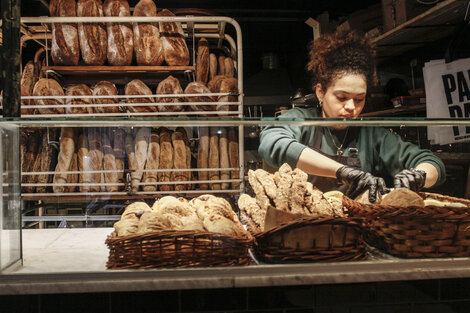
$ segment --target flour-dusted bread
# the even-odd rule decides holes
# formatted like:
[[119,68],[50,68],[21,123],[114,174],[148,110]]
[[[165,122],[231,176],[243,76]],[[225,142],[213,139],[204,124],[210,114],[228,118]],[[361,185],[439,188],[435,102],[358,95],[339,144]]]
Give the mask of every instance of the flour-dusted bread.
[[75,150],[75,128],[65,127],[61,129],[60,142],[60,148],[58,156],[58,159],[53,180],[53,193],[63,193],[66,187],[63,184],[67,183],[67,178],[68,174],[63,173],[69,171],[72,161]]
[[78,142],[78,170],[80,171],[79,178],[79,183],[83,185],[79,186],[79,192],[87,192],[91,190],[89,184],[93,182],[93,174],[88,172],[93,170],[93,166],[91,158],[89,152],[88,141],[88,137],[86,133],[82,133],[79,137]]
[[[101,128],[88,128],[87,134],[88,136],[88,143],[89,151],[88,151],[91,162],[92,168],[95,173],[92,174],[92,183],[96,184],[100,184],[102,180],[101,173],[103,166],[103,154],[101,140]],[[100,192],[100,185],[90,186],[90,192]]]
[[[20,82],[21,90],[21,97],[31,96],[33,91],[34,84],[36,83],[35,72],[35,67],[33,61],[29,61],[24,67],[22,73]],[[35,109],[26,109],[25,106],[34,104],[34,100],[21,100],[21,114],[34,114]]]
[[[164,58],[166,63],[171,66],[184,66],[189,65],[190,58],[189,53],[181,23],[177,22],[159,22],[160,32],[161,38],[163,45]],[[158,13],[158,16],[164,17],[165,16],[175,16],[172,12],[166,9],[164,9]]]
[[66,87],[65,96],[73,96],[77,98],[66,99],[65,104],[67,105],[66,110],[66,114],[92,114],[94,111],[91,106],[82,107],[82,105],[89,105],[93,102],[91,98],[81,98],[78,96],[91,96],[92,92],[88,86],[84,84],[74,84]]
[[169,218],[162,214],[152,211],[150,212],[146,212],[140,217],[136,233],[141,234],[154,231],[169,230],[172,228],[172,224]]
[[[134,47],[137,65],[148,66],[158,66],[162,64],[164,60],[163,48],[163,44],[160,37],[160,32],[157,23],[135,23],[133,28],[134,40]],[[141,0],[136,5],[134,9],[133,16],[157,16],[156,6],[153,0]]]
[[[209,145],[209,168],[220,168],[220,157],[219,140],[219,136],[216,128],[212,127],[210,130]],[[220,180],[220,170],[209,171],[209,180]],[[212,190],[221,190],[221,183],[211,183],[210,186]]]
[[[42,97],[51,96],[64,96],[64,92],[60,84],[56,80],[52,79],[43,78],[38,80],[34,86],[33,91],[33,96],[44,96]],[[64,98],[58,98],[56,99],[36,99],[35,102],[36,105],[64,105]],[[58,108],[51,107],[53,108],[38,108],[39,113],[44,114],[63,114],[65,111],[64,107]]]
[[[236,170],[230,171],[230,176],[232,180],[236,179],[240,179],[239,150],[239,146],[237,132],[236,134],[237,128],[229,128],[228,133],[228,150],[229,164],[231,168],[236,168]],[[232,189],[236,189],[240,188],[240,182],[232,182],[231,185]]]
[[[74,66],[78,65],[80,55],[79,38],[77,25],[73,23],[54,23],[51,25],[52,29],[51,56],[52,60],[55,65],[67,65]],[[51,17],[73,17],[77,16],[76,0],[51,0],[49,6]]]
[[[119,113],[120,109],[118,104],[119,102],[118,98],[93,98],[93,103],[95,104],[106,105],[104,106],[97,106],[92,109],[98,113]],[[92,96],[112,96],[118,94],[116,86],[112,83],[108,81],[100,81],[93,87]]]
[[[223,168],[228,168],[230,167],[229,156],[228,145],[228,141],[227,130],[224,128],[220,128],[219,141],[219,145],[220,167]],[[230,178],[230,171],[228,170],[221,170],[220,173],[220,179],[223,180],[229,180]],[[231,183],[227,182],[222,182],[221,185],[221,190],[225,190],[229,189]]]
[[147,158],[149,140],[150,138],[151,129],[147,127],[142,127],[137,130],[135,137],[134,145],[135,159],[135,163],[133,167],[134,172],[131,172],[131,187],[134,192],[138,191],[143,175],[143,170],[144,170]]
[[116,185],[110,185],[119,183],[115,154],[110,140],[110,133],[108,129],[103,129],[101,136],[102,140],[103,158],[104,181],[106,184],[106,191],[111,192],[117,192],[120,188]]
[[424,207],[425,205],[423,198],[419,196],[416,192],[411,191],[410,189],[404,188],[396,188],[389,193],[384,196],[380,204],[384,205],[388,205],[402,207]]
[[[144,103],[144,105],[138,106],[131,106],[127,107],[128,111],[133,112],[157,112],[158,110],[154,104],[154,100],[152,96],[147,98],[129,98],[128,101],[130,103]],[[138,79],[135,79],[126,84],[125,89],[125,95],[152,95],[152,92],[148,86],[142,81]]]
[[260,207],[257,203],[256,199],[246,194],[242,194],[238,200],[238,205],[239,209],[245,212],[249,217],[256,225],[260,231],[264,231],[264,224],[266,215],[266,211],[260,208]]
[[[201,96],[186,97],[186,102],[213,102],[216,100],[212,97],[202,95],[206,93],[211,93],[208,87],[207,87],[201,82],[192,82],[187,85],[184,91],[185,94],[201,94]],[[191,104],[190,107],[192,110],[197,112],[202,111],[215,111],[216,107],[215,105],[195,104]]]
[[[156,92],[157,95],[170,94],[183,94],[183,90],[178,79],[170,75],[165,79],[160,82],[157,87]],[[184,105],[174,105],[174,103],[180,103],[184,102],[184,97],[162,97],[157,99],[157,103],[168,103],[171,105],[163,106],[159,106],[158,110],[162,112],[179,112],[184,110]]]
[[200,81],[206,84],[208,83],[210,66],[209,45],[207,39],[202,38],[198,41],[197,50],[196,73],[196,81]]
[[[78,26],[79,39],[82,58],[86,65],[97,66],[105,64],[107,57],[107,35],[105,25],[102,23],[79,23]],[[78,0],[77,5],[77,16],[82,17],[103,17],[102,2],[101,0]]]
[[[66,186],[64,191],[68,193],[72,193],[76,191],[79,177],[80,176],[76,173],[69,173],[67,176],[67,184],[71,184],[72,185]],[[72,159],[69,170],[71,172],[78,172],[78,144],[77,146],[78,140],[78,138],[79,137],[75,136],[75,142],[76,142],[75,146],[75,150],[73,154]]]
[[[124,171],[125,153],[126,135],[125,131],[119,128],[115,128],[113,131],[113,149],[115,157],[116,166],[118,183],[124,184]],[[125,187],[121,186],[117,190],[120,191]]]
[[[209,167],[209,145],[210,147],[209,140],[210,142],[209,135],[209,127],[200,127],[199,130],[198,153],[197,156],[197,168],[201,169]],[[208,181],[209,177],[208,171],[198,171],[198,180],[203,181]],[[199,187],[200,190],[209,190],[209,184],[205,182],[204,183],[200,182]]]
[[[160,140],[160,156],[159,169],[172,169],[173,165],[174,154],[172,142],[171,137],[171,133],[168,129],[164,128],[159,128]],[[158,172],[158,181],[163,183],[165,182],[169,182],[171,177],[171,171],[167,172]],[[160,191],[173,191],[173,185],[167,184],[160,184]]]
[[[219,93],[220,91],[220,87],[222,83],[227,77],[226,77],[223,75],[217,75],[211,79],[208,83],[207,85],[211,93]],[[218,98],[214,100],[218,100]]]
[[153,170],[159,170],[160,154],[160,137],[157,131],[152,130],[150,135],[147,159],[145,167],[146,173],[145,171],[142,180],[143,183],[156,183],[149,185],[144,185],[142,190],[149,192],[153,191],[157,191],[157,184],[158,179],[157,172],[150,172]]
[[[184,134],[183,136],[184,129],[179,128],[172,133],[172,144],[174,153],[173,164],[173,169],[178,170],[185,169],[187,168],[186,157],[186,150],[184,140]],[[185,181],[187,178],[186,172],[180,171],[173,171],[171,174],[171,181]],[[175,184],[175,190],[180,191],[186,190],[186,184]]]
[[217,61],[218,63],[216,55],[212,53],[210,53],[209,58],[209,81],[213,79],[216,75],[217,77],[217,70],[218,68]]
[[[106,23],[108,43],[107,46],[107,58],[109,65],[118,66],[122,66],[131,65],[133,56],[134,45],[133,44],[133,31],[130,23]],[[105,0],[103,6],[104,16],[119,16],[123,17],[130,16],[130,10],[128,0]]]
[[258,180],[255,174],[255,171],[249,169],[248,174],[249,182],[252,188],[255,193],[257,202],[261,209],[265,211],[270,207],[272,207],[270,200],[266,194],[266,193],[263,186]]
[[126,219],[139,219],[143,214],[147,212],[151,212],[152,210],[146,203],[141,201],[137,201],[132,203],[127,206],[121,216],[121,220]]
[[[218,92],[223,93],[230,93],[237,94],[238,92],[238,81],[237,79],[232,77],[233,78],[227,78],[221,81],[220,88]],[[225,96],[219,96],[218,98],[218,102],[235,102],[238,100],[238,96],[232,95],[229,95]],[[217,106],[217,111],[225,111],[229,110],[234,111],[237,109],[237,105],[234,105],[222,104]]]
[[114,224],[114,228],[118,236],[123,236],[132,235],[138,233],[138,230],[141,218],[146,214],[151,213],[151,208],[144,202],[134,202],[126,207],[126,208],[122,215],[120,220]]

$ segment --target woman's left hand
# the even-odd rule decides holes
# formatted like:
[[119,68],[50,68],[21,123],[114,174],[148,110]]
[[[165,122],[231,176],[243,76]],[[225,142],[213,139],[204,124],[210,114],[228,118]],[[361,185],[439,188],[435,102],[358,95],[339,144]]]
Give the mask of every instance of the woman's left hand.
[[394,187],[397,188],[404,187],[416,192],[420,191],[424,187],[426,179],[426,172],[422,170],[413,168],[411,169],[405,169],[400,172],[394,176]]

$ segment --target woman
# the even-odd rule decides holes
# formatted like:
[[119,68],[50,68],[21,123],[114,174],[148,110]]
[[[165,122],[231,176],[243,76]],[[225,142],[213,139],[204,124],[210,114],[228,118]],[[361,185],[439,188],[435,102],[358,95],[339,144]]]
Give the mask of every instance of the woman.
[[[311,175],[312,183],[323,191],[337,189],[354,198],[367,189],[369,193],[369,202],[375,202],[379,194],[388,192],[387,184],[396,188],[405,187],[417,191],[424,187],[428,188],[442,183],[445,179],[445,169],[441,160],[428,150],[424,150],[408,142],[401,141],[400,137],[381,127],[348,127],[339,125],[331,127],[287,126],[267,126],[261,133],[259,152],[268,164],[278,167],[286,162],[293,167],[299,168]],[[310,60],[307,67],[313,77],[313,87],[319,102],[319,108],[294,108],[281,116],[287,118],[351,118],[358,117],[364,107],[368,86],[373,84],[374,76],[374,50],[372,44],[364,37],[354,32],[346,34],[325,34],[311,45],[309,53]]]

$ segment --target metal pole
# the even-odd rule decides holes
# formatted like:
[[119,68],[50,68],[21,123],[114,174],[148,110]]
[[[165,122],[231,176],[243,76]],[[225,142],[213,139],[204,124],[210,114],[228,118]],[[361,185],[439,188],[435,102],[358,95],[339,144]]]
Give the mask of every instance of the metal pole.
[[20,35],[20,16],[21,12],[20,7],[20,0],[1,0],[2,14],[2,29],[3,41],[1,57],[2,59],[2,70],[3,108],[3,117],[20,117],[20,82],[21,74]]

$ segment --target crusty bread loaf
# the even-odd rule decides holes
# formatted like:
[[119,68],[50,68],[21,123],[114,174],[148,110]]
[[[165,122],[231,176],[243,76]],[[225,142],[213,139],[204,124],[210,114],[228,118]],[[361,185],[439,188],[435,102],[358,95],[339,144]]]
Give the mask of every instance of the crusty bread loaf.
[[[196,82],[192,82],[188,84],[184,91],[185,94],[202,94],[212,92],[201,82]],[[187,97],[186,100],[188,102],[213,102],[216,100],[212,97],[208,96],[201,96],[203,95],[195,97]],[[190,107],[193,111],[215,111],[216,107],[215,105],[195,105],[191,104]]]
[[215,54],[211,53],[210,52],[209,59],[209,81],[211,81],[217,74],[217,70],[218,69],[217,62],[217,58]]
[[[179,80],[174,77],[170,75],[159,83],[156,90],[156,94],[160,95],[165,94],[184,94],[181,86]],[[179,112],[184,110],[184,105],[169,105],[167,106],[158,106],[158,110],[162,112]],[[157,102],[162,103],[171,103],[169,104],[185,102],[183,97],[163,97],[161,98],[157,98]]]
[[[138,79],[134,79],[128,83],[125,87],[125,95],[152,95],[152,92],[148,86],[142,81]],[[147,103],[147,105],[137,106],[130,106],[126,108],[131,112],[156,112],[159,110],[153,105],[154,99],[150,97],[148,98],[129,98],[128,101],[130,103]]]
[[[147,170],[159,170],[160,152],[160,138],[158,132],[152,131],[150,135],[147,159],[145,167],[146,172],[144,173],[142,181],[144,183],[157,183],[157,172],[147,172]],[[144,185],[143,190],[148,192],[153,191],[157,191],[157,184],[152,185]]]
[[88,145],[88,139],[86,131],[79,136],[78,143],[78,170],[80,171],[79,178],[79,184],[84,184],[79,187],[79,192],[87,192],[91,190],[89,184],[93,182],[93,173],[85,173],[89,171],[93,171],[93,166],[92,161],[90,157]]
[[209,81],[208,85],[207,85],[211,93],[219,93],[220,91],[220,87],[224,79],[228,78],[223,75],[218,75],[214,77]]
[[[93,108],[95,112],[100,113],[119,113],[120,110],[118,105],[119,101],[117,98],[93,98],[94,104],[106,104],[104,105],[115,104],[112,106],[102,106],[104,107],[97,106]],[[99,81],[93,88],[92,92],[93,96],[109,96],[118,94],[116,87],[113,83],[106,81]]]
[[138,226],[136,233],[143,234],[148,232],[166,230],[172,229],[172,224],[169,218],[162,214],[153,211],[151,212],[147,212],[143,214],[139,221]]
[[71,193],[76,191],[79,178],[78,171],[78,141],[77,130],[75,130],[75,135],[74,140],[75,144],[75,149],[73,154],[71,163],[69,169],[70,172],[76,172],[74,173],[69,173],[67,176],[67,184],[74,184],[70,186],[66,186],[64,191],[68,193]]
[[240,210],[245,212],[249,217],[256,225],[260,231],[264,231],[264,224],[266,215],[266,211],[261,209],[257,202],[255,198],[253,198],[246,194],[242,194],[238,200],[238,206]]
[[[131,179],[131,184],[132,182],[132,174],[137,170],[138,166],[135,153],[135,140],[133,131],[129,131],[126,135],[125,143],[128,165],[128,170],[130,171]],[[139,186],[134,186],[134,188],[138,187]],[[137,176],[135,182],[137,182]]]
[[[92,166],[92,170],[96,172],[92,174],[92,183],[99,184],[101,183],[101,172],[103,168],[102,164],[103,162],[103,154],[101,140],[101,129],[97,128],[88,128],[88,141],[89,151],[88,151]],[[90,192],[100,192],[100,186],[98,185],[90,187]]]
[[[220,163],[220,167],[223,168],[228,168],[230,167],[228,147],[228,140],[227,131],[224,127],[220,129],[219,140],[219,145]],[[230,171],[228,170],[221,170],[220,175],[221,180],[229,180],[230,178]],[[221,185],[221,190],[225,190],[229,189],[231,183],[227,182],[222,182]]]
[[224,75],[229,78],[234,77],[234,63],[232,58],[230,57],[226,57],[224,60]]
[[223,55],[219,55],[218,60],[218,75],[225,75],[225,56]]
[[[105,25],[102,23],[78,23],[78,31],[82,58],[85,64],[98,66],[102,65],[106,62],[107,54],[107,37]],[[77,5],[77,16],[82,17],[103,17],[102,2],[101,0],[78,0]]]
[[[133,43],[133,33],[131,23],[107,23],[107,36],[108,40],[107,49],[107,58],[109,65],[118,66],[122,66],[131,65],[132,61],[134,48]],[[104,16],[130,16],[130,8],[127,0],[105,0],[103,6]]]
[[[217,128],[212,127],[210,130],[209,147],[209,168],[220,168],[219,145],[219,136],[217,132]],[[209,171],[209,180],[220,180],[220,170]],[[211,183],[210,186],[212,190],[220,190],[221,186],[220,183]]]
[[425,206],[423,198],[416,193],[406,188],[396,188],[389,193],[384,196],[380,204],[385,205],[389,205],[401,207],[419,207],[421,208]]
[[[229,128],[228,133],[228,154],[230,167],[240,169],[239,160],[239,146],[237,136],[237,128]],[[231,170],[230,175],[232,180],[240,178],[240,170]],[[232,189],[236,189],[240,188],[240,182],[232,182],[231,185]]]
[[[178,127],[176,130],[181,132],[183,135],[183,139],[186,151],[186,167],[187,169],[191,169],[192,167],[191,163],[192,159],[190,144],[188,136],[186,130],[183,128]],[[192,177],[192,171],[187,171],[189,172],[185,172],[186,178],[186,180],[193,180]],[[191,190],[192,189],[192,185],[191,184],[187,184],[187,190]]]
[[111,172],[104,172],[104,181],[106,184],[106,191],[111,192],[117,192],[120,187],[113,185],[108,184],[114,184],[118,183],[118,175],[116,161],[114,151],[111,144],[109,137],[109,133],[107,129],[103,129],[101,136],[102,141],[103,155],[103,171],[113,171]]
[[[217,92],[224,93],[238,93],[238,81],[237,79],[232,77],[233,78],[226,78],[221,81],[220,88]],[[226,111],[228,110],[233,111],[237,109],[237,105],[232,105],[222,104],[217,106],[217,111]],[[229,95],[230,96],[219,96],[218,98],[218,102],[234,102],[238,100],[238,97]]]
[[[164,128],[159,128],[160,140],[160,156],[159,169],[171,169],[173,165],[173,148],[171,140],[171,133],[168,129]],[[158,173],[158,182],[169,182],[171,175],[171,171],[169,172],[162,172]],[[168,185],[162,184],[164,185],[160,185],[160,191],[173,191],[173,185]]]
[[[65,104],[67,105],[66,110],[66,114],[82,114],[86,113],[91,114],[94,112],[93,107],[88,106],[86,107],[77,107],[74,105],[89,105],[93,102],[91,98],[77,98],[79,97],[71,99],[66,99]],[[75,84],[66,87],[65,96],[91,96],[92,92],[88,86],[84,84]]]
[[[161,39],[162,39],[163,47],[164,58],[166,63],[171,66],[182,66],[189,65],[190,60],[188,47],[185,41],[184,33],[180,22],[159,22]],[[158,13],[158,16],[175,16],[172,12],[166,9],[164,9]]]
[[206,84],[208,83],[209,75],[210,62],[209,51],[209,47],[207,39],[203,38],[201,38],[198,42],[197,50],[196,73],[196,81],[200,81]]
[[[33,61],[28,61],[24,67],[22,72],[20,84],[21,88],[21,97],[32,96],[33,87],[36,82],[35,77],[35,67]],[[22,100],[21,103],[22,108],[21,109],[21,114],[33,114],[35,109],[26,109],[25,106],[34,104],[34,100]]]
[[[154,66],[158,66],[162,64],[164,60],[163,47],[157,23],[135,23],[133,28],[134,36],[134,47],[137,65]],[[153,0],[141,0],[136,5],[134,9],[133,16],[157,16],[156,6]]]
[[134,192],[139,190],[139,186],[143,176],[143,170],[145,167],[148,151],[148,147],[150,136],[151,128],[147,127],[142,127],[137,130],[135,137],[134,147],[136,164],[135,165],[134,172],[131,173],[131,187]]
[[[114,135],[113,142],[113,149],[115,157],[116,166],[118,183],[124,184],[124,173],[125,151],[126,135],[123,129],[116,128],[112,130]],[[124,190],[124,186],[119,186],[118,191]]]
[[64,185],[67,181],[68,174],[62,172],[69,171],[75,149],[75,133],[74,128],[67,127],[63,127],[61,131],[60,140],[60,148],[58,156],[58,159],[53,180],[54,185],[53,190],[54,193],[62,193],[66,190]]
[[[173,163],[173,169],[187,169],[186,151],[183,134],[180,127],[172,133],[172,142],[174,154]],[[186,172],[176,171],[171,173],[171,181],[185,181],[187,178]],[[186,190],[186,184],[175,184],[175,190],[178,191]]]
[[121,216],[121,220],[128,219],[140,219],[143,214],[148,212],[152,212],[152,209],[144,202],[138,201],[132,203],[128,205],[124,211]]
[[[197,153],[197,168],[209,168],[209,127],[200,127],[199,130],[198,155]],[[202,181],[203,180],[208,180],[209,176],[208,171],[198,171],[198,180]],[[204,190],[208,190],[209,186],[208,183],[199,183],[199,189]]]
[[[69,65],[74,66],[78,65],[80,53],[78,29],[76,24],[70,23],[52,23],[52,33],[51,54],[52,60],[55,65]],[[51,17],[74,17],[77,15],[76,6],[76,0],[51,0],[49,6]]]
[[[24,159],[22,163],[22,173],[28,172],[32,172],[35,161],[38,159],[39,145],[41,141],[40,131],[34,131],[27,137],[25,146],[26,150],[24,154]],[[36,175],[23,175],[21,179],[22,183],[36,183]],[[33,187],[22,187],[22,190],[27,193],[32,193],[36,189]]]
[[[57,81],[52,79],[43,78],[38,80],[34,86],[33,91],[33,96],[64,96],[64,91],[60,85]],[[38,99],[34,101],[36,105],[64,105],[64,101],[63,97],[58,99]],[[63,114],[65,111],[63,107],[61,108],[38,108],[38,111],[42,114]]]
[[[49,137],[46,132],[42,137],[41,146],[41,151],[38,155],[38,157],[40,164],[38,172],[50,172],[52,165],[52,160],[56,157],[54,151],[55,150],[52,145],[49,141],[55,141],[56,139],[57,130],[50,128],[45,132],[49,131]],[[52,175],[46,174],[41,174],[37,176],[37,183],[40,184],[48,183],[52,182]],[[39,186],[35,189],[37,193],[43,193],[48,192],[49,188],[45,186]]]

